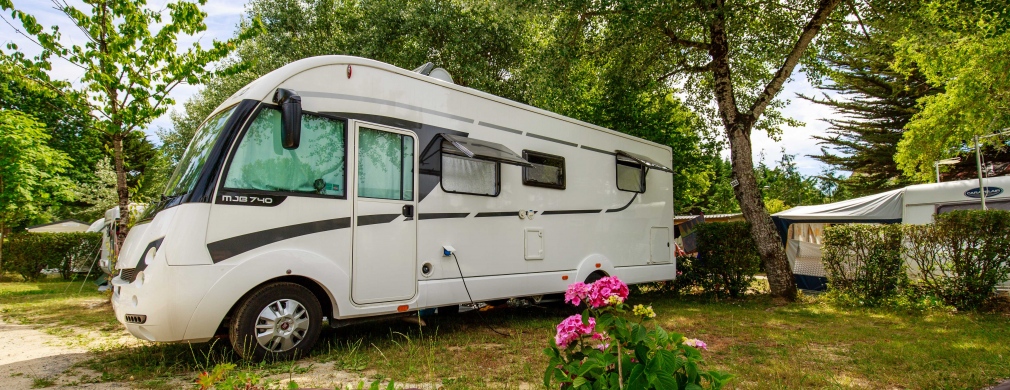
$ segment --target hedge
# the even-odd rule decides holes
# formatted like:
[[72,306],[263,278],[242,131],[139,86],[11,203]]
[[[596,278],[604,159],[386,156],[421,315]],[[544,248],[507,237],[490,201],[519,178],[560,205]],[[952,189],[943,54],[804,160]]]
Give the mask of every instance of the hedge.
[[761,261],[750,233],[750,224],[746,222],[721,222],[700,224],[696,228],[698,243],[698,258],[687,260],[691,263],[685,267],[685,262],[680,262],[679,269],[682,274],[678,276],[710,293],[725,294],[734,297],[742,296],[751,285],[755,274],[760,271]]
[[996,294],[996,286],[1010,278],[1010,211],[996,210],[981,211],[977,210],[961,210],[938,215],[934,224],[907,227],[906,235],[909,242],[906,248],[907,255],[916,267],[917,285],[927,292],[942,299],[948,304],[959,309],[977,309]]
[[0,269],[4,272],[14,272],[19,274],[27,280],[38,280],[43,269],[58,269],[63,279],[69,279],[73,272],[81,269],[86,270],[90,267],[97,266],[96,258],[99,252],[102,239],[101,234],[97,233],[16,233],[5,236],[2,251]]
[[854,224],[831,226],[825,230],[822,259],[830,288],[843,291],[867,305],[874,306],[886,299],[896,296],[907,284],[908,278],[905,264],[902,258],[902,225],[868,225]]
[[862,303],[872,305],[892,296],[904,294],[916,300],[932,297],[939,298],[946,304],[961,310],[978,309],[995,296],[997,286],[1010,278],[1010,212],[1001,210],[961,210],[937,215],[933,224],[923,225],[836,225],[826,229],[822,260],[828,273],[829,288],[859,298]]

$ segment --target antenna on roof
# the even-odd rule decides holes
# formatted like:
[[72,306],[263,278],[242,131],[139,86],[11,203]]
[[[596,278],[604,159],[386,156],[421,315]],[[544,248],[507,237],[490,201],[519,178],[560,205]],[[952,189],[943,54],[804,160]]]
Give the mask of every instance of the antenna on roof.
[[415,72],[427,76],[435,78],[440,80],[454,84],[452,77],[449,72],[442,68],[435,68],[433,62],[429,62],[413,70]]
[[414,72],[427,76],[431,73],[434,68],[434,64],[431,62],[429,62],[413,70],[413,72]]

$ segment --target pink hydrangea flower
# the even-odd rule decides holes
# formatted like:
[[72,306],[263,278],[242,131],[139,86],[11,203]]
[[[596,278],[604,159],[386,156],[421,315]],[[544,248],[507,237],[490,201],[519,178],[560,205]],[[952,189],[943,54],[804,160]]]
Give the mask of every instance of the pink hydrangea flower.
[[704,342],[698,339],[688,339],[683,342],[683,344],[694,347],[695,348],[705,350],[707,351],[707,344]]
[[598,308],[622,302],[628,297],[629,290],[626,284],[621,281],[616,277],[611,277],[607,276],[598,280],[591,285],[588,297],[589,305],[594,308]]
[[568,286],[568,287],[565,293],[565,302],[570,303],[577,306],[581,304],[582,300],[586,299],[589,296],[590,286],[582,282],[577,282]]
[[593,333],[596,323],[595,318],[590,317],[584,326],[581,314],[575,314],[562,321],[557,327],[557,333],[555,339],[556,345],[561,348],[566,348],[574,341],[583,335],[588,335]]

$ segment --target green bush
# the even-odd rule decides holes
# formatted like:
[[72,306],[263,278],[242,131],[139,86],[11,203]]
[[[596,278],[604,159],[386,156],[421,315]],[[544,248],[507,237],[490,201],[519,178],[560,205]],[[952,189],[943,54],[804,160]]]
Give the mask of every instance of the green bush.
[[898,295],[907,284],[907,269],[902,257],[902,225],[865,225],[853,224],[831,226],[825,229],[822,257],[830,288],[856,299],[865,305],[874,306]]
[[700,224],[696,228],[698,240],[698,257],[691,260],[689,266],[678,268],[683,273],[679,276],[695,283],[707,292],[718,294],[726,294],[732,297],[740,297],[751,285],[755,274],[759,272],[761,265],[761,260],[750,232],[750,225],[746,222],[721,222]]
[[938,215],[933,225],[906,226],[907,244],[905,248],[908,257],[917,267],[915,273],[917,286],[926,293],[939,297],[946,303],[961,310],[976,309],[995,296],[997,285],[1010,278],[1010,212],[999,210],[962,210]]
[[6,236],[3,246],[2,263],[0,267],[5,272],[14,272],[19,274],[27,280],[37,280],[44,269],[58,269],[63,279],[69,279],[73,271],[81,269],[86,270],[96,264],[95,259],[99,251],[102,238],[100,233],[17,233]]

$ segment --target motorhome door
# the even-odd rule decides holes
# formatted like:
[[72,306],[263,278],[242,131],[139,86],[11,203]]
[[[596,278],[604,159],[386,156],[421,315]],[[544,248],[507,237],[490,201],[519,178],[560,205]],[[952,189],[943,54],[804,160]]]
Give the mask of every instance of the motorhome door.
[[416,293],[417,282],[416,275],[417,172],[417,141],[413,133],[383,126],[355,121],[354,130],[356,148],[353,173],[355,178],[352,271],[352,300],[358,304],[366,304],[410,300]]

